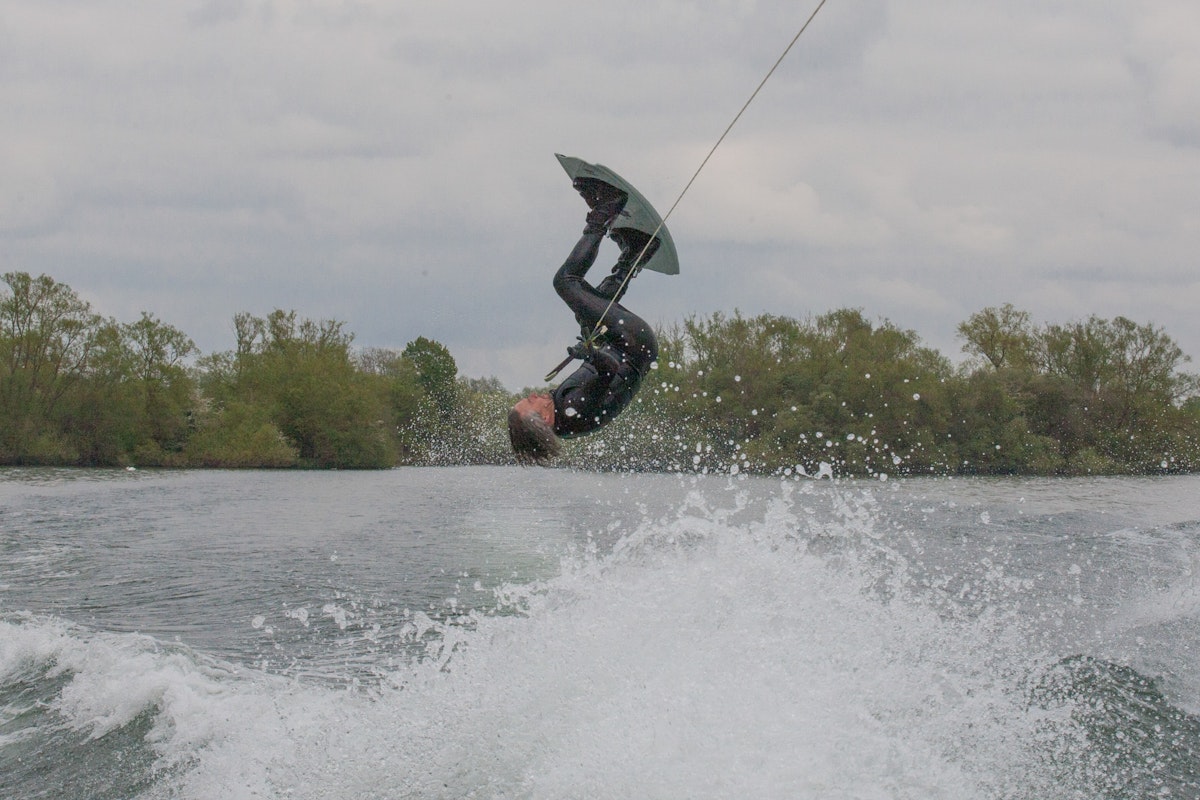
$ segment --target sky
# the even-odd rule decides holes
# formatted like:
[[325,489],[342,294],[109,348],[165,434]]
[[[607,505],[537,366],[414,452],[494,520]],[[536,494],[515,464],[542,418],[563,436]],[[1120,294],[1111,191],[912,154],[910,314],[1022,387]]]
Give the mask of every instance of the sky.
[[[578,237],[586,208],[553,157],[558,152],[605,164],[629,180],[664,213],[818,2],[684,2],[197,0],[151,3],[120,0],[8,0],[0,5],[0,270],[45,274],[71,287],[100,314],[128,323],[145,311],[190,335],[205,354],[234,348],[233,314],[294,310],[303,318],[341,320],[359,347],[396,347],[423,335],[447,346],[465,377],[497,377],[512,390],[539,383],[578,333],[550,280]],[[639,274],[624,304],[654,324],[670,326],[694,314],[769,313],[802,319],[845,307],[913,331],[954,361],[962,357],[956,326],[982,308],[1011,303],[1043,324],[1122,316],[1161,327],[1191,356],[1200,360],[1200,10],[1195,0],[829,0],[676,206],[668,224],[680,254],[681,275]],[[595,269],[598,280],[617,255],[608,242]]]

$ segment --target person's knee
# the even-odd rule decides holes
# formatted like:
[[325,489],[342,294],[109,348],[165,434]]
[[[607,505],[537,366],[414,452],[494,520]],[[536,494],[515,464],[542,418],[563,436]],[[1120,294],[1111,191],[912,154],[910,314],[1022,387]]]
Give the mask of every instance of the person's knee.
[[553,279],[553,286],[557,294],[565,300],[572,294],[577,292],[584,279],[574,274],[564,266],[555,275]]

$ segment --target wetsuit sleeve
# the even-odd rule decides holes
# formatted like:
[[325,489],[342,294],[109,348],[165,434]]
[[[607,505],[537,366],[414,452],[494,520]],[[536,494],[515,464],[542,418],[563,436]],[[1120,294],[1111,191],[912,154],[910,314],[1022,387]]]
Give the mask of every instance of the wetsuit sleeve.
[[606,348],[595,348],[587,359],[596,369],[600,377],[605,380],[611,379],[617,372],[620,366],[620,361]]

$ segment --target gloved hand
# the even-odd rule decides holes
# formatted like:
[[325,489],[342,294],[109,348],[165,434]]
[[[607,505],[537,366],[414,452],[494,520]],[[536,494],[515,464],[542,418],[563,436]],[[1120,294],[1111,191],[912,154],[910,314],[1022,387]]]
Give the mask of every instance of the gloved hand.
[[586,360],[591,355],[593,348],[592,343],[581,336],[577,343],[567,348],[567,352],[570,357],[581,360]]

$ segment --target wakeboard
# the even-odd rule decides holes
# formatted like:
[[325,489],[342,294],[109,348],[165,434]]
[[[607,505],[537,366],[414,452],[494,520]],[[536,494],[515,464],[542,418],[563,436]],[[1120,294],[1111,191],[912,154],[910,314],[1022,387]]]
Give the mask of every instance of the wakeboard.
[[625,207],[610,229],[610,237],[620,240],[622,228],[628,228],[659,238],[659,246],[641,268],[673,275],[679,273],[678,255],[673,240],[660,215],[639,191],[614,171],[602,165],[589,163],[578,158],[556,154],[558,161],[572,181],[581,177],[596,179],[615,187],[626,193],[628,197]]

